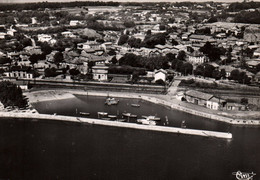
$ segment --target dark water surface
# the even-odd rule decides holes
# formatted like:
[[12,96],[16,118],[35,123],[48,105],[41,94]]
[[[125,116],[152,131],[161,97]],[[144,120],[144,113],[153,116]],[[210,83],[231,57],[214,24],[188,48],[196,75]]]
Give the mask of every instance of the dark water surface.
[[[232,180],[237,178],[231,173],[235,171],[256,172],[254,179],[260,179],[260,128],[254,128],[232,127],[226,124],[168,109],[158,105],[133,99],[120,99],[120,103],[116,106],[104,106],[105,97],[94,97],[78,96],[78,98],[66,100],[52,101],[35,104],[36,109],[42,113],[54,113],[66,115],[74,115],[78,112],[90,112],[92,117],[97,117],[96,111],[104,111],[113,114],[120,114],[125,111],[140,115],[156,115],[162,118],[161,126],[165,123],[165,116],[168,116],[170,126],[180,127],[181,121],[185,120],[188,128],[205,129],[225,132],[230,131],[233,135],[232,141],[214,138],[208,138],[197,136],[179,135],[175,134],[93,125],[82,125],[77,123],[49,121],[1,119],[0,124],[0,179],[103,179],[141,179],[148,180],[152,179],[203,180]],[[130,103],[137,103],[142,104],[140,108],[131,107]],[[129,120],[134,123],[134,119]]]

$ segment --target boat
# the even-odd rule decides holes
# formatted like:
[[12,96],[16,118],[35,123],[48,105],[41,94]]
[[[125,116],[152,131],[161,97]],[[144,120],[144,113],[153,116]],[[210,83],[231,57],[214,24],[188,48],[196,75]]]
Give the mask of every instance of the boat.
[[117,118],[117,115],[108,115],[108,118],[115,119]]
[[78,113],[81,115],[89,116],[90,114],[91,113],[83,112]]
[[141,116],[144,118],[148,120],[157,121],[161,120],[160,119],[159,117],[153,116]]
[[140,107],[140,105],[138,104],[131,104],[132,107]]
[[156,122],[151,120],[143,119],[137,119],[137,122],[142,124],[145,125],[156,125]]
[[126,119],[118,119],[114,121],[122,122],[126,122]]
[[119,102],[119,100],[117,100],[114,98],[107,98],[105,102],[106,105],[117,105]]
[[103,120],[111,120],[111,118],[100,118]]
[[130,117],[134,118],[138,116],[130,113],[122,113],[123,116]]
[[181,124],[181,128],[186,128],[186,124],[184,119]]
[[105,116],[109,114],[106,112],[99,112],[96,114],[103,116]]

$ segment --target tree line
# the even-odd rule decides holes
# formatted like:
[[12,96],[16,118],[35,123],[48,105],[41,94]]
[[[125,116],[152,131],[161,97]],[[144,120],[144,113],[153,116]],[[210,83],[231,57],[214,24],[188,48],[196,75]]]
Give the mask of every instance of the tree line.
[[250,2],[241,2],[243,3],[235,2],[230,4],[228,10],[231,11],[235,12],[248,9],[256,9],[260,7],[260,2],[256,2],[252,1]]
[[22,3],[12,4],[1,4],[0,9],[0,11],[15,10],[19,11],[26,10],[32,10],[49,8],[50,9],[64,8],[67,7],[73,7],[92,6],[118,6],[121,4],[117,2],[108,1],[110,2],[96,1],[89,1],[81,2],[77,1],[73,2],[49,2],[45,1],[47,2],[33,3],[28,3],[20,4]]

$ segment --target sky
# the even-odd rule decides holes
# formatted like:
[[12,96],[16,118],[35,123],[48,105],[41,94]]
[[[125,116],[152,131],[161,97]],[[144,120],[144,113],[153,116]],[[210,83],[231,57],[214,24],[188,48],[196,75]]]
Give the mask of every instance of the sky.
[[[159,1],[167,2],[181,2],[185,1],[198,2],[212,1],[219,2],[241,2],[244,0],[113,0],[112,1],[121,2],[153,2],[161,2]],[[52,2],[63,2],[80,1],[98,1],[96,0],[0,0],[0,3],[20,3],[37,2],[41,2],[45,1]],[[108,1],[111,1],[111,0],[99,0],[104,2]],[[260,0],[253,0],[256,2],[260,2]]]

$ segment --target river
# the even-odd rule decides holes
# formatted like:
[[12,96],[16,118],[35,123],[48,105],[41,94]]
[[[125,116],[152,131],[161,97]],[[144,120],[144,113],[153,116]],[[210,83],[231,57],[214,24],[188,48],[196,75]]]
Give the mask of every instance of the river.
[[[233,133],[233,139],[229,141],[222,139],[148,131],[91,125],[83,125],[76,123],[50,121],[2,119],[0,123],[0,148],[0,179],[114,179],[153,179],[204,180],[232,180],[237,178],[231,172],[239,171],[256,173],[255,180],[260,178],[260,141],[260,128],[252,127],[235,127],[222,123],[173,110],[151,103],[134,99],[120,99],[118,106],[104,106],[105,97],[76,96],[76,98],[64,100],[42,102],[34,105],[40,113],[55,113],[65,115],[75,115],[79,112],[87,112],[91,113],[90,117],[97,117],[96,111],[104,111],[113,114],[120,114],[125,111],[139,115],[156,115],[162,118],[160,125],[166,124],[165,115],[169,120],[169,126],[179,127],[184,119],[188,128],[203,129],[227,132]],[[131,103],[139,103],[141,107],[131,107]],[[134,123],[134,118],[129,121]]]

